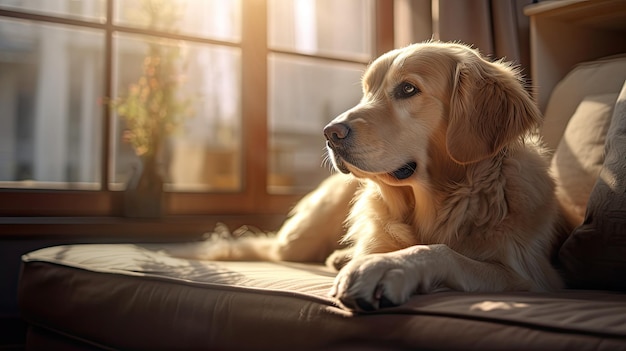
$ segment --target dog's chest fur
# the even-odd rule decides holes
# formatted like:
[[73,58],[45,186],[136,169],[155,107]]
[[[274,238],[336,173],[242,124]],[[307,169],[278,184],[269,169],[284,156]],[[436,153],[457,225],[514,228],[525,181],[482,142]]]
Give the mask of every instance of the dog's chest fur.
[[[467,254],[477,259],[490,259],[490,250],[476,251],[478,247],[487,248],[500,245],[505,241],[506,220],[510,213],[509,203],[510,191],[509,187],[514,187],[516,180],[509,175],[525,171],[518,168],[519,162],[505,152],[495,157],[467,166],[462,181],[449,182],[446,189],[434,189],[427,184],[420,182],[413,186],[395,187],[382,184],[370,180],[366,181],[354,205],[352,213],[359,213],[358,217],[349,216],[347,239],[356,244],[357,254],[392,251],[415,245],[445,244],[460,253]],[[364,214],[368,213],[369,208],[369,219],[364,221]],[[373,232],[379,230],[382,234]]]

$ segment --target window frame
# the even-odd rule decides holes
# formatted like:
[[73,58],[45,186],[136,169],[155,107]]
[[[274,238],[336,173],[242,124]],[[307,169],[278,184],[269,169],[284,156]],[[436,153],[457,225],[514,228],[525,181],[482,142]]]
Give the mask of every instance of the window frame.
[[[207,44],[237,47],[241,49],[242,146],[242,188],[235,192],[169,192],[165,217],[203,216],[208,217],[220,215],[233,216],[245,221],[246,215],[250,218],[266,215],[285,215],[288,211],[303,194],[269,194],[267,184],[269,156],[268,151],[268,57],[270,53],[277,53],[343,62],[368,63],[338,58],[269,49],[267,37],[267,0],[242,0],[242,25],[241,38],[238,43],[126,26],[112,22],[116,0],[107,0],[106,5],[106,22],[101,23],[78,19],[28,12],[0,9],[0,18],[22,19],[42,23],[57,24],[101,30],[104,34],[104,96],[113,96],[113,64],[115,55],[113,41],[115,33],[155,36]],[[49,223],[41,218],[52,217],[68,217],[68,224],[76,217],[122,217],[122,192],[109,189],[109,165],[111,154],[112,113],[108,104],[103,104],[101,115],[103,123],[103,138],[100,182],[101,190],[63,190],[8,188],[0,188],[0,216],[5,217],[0,223],[0,233],[3,224],[24,222],[20,220],[12,221],[6,217],[40,217],[40,223]],[[374,0],[374,57],[393,48],[394,38],[393,27],[393,0]]]

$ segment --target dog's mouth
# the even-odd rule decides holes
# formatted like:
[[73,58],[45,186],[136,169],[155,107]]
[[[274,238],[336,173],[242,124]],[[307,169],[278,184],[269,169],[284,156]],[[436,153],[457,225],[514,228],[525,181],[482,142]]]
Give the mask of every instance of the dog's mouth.
[[343,160],[341,158],[335,157],[335,163],[334,161],[335,168],[344,174],[348,174],[351,173],[350,171]]
[[[407,163],[401,167],[391,172],[384,173],[393,178],[398,180],[402,180],[406,179],[410,177],[416,172],[417,168],[417,163],[412,161]],[[347,162],[340,157],[335,157],[334,162],[335,168],[342,173],[347,174],[352,172],[351,169],[369,173],[375,173],[364,170],[357,166]]]
[[[342,173],[347,174],[352,172],[350,168],[363,172],[377,174],[381,174],[381,172],[377,172],[360,167],[358,163],[353,162],[345,157],[350,155],[347,155],[342,154],[342,150],[338,150],[332,147],[328,141],[327,143],[327,147],[335,168]],[[386,174],[398,180],[403,180],[412,176],[417,171],[417,164],[414,160],[406,163],[401,167],[391,172],[383,172]]]

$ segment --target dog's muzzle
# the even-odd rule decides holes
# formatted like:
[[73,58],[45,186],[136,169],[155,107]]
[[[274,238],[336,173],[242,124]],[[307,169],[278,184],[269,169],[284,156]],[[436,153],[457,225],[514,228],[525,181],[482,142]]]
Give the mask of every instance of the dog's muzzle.
[[[329,123],[324,129],[324,134],[327,140],[326,145],[327,148],[332,157],[333,163],[336,169],[345,174],[350,173],[350,171],[345,163],[349,163],[353,166],[360,169],[358,164],[351,162],[346,144],[349,144],[351,134],[351,130],[349,126],[343,123]],[[387,174],[399,180],[407,179],[413,175],[417,168],[417,163],[413,161],[406,163],[401,167]]]
[[351,173],[342,159],[348,155],[344,148],[344,142],[350,133],[350,129],[347,125],[340,123],[330,123],[324,129],[324,134],[327,140],[326,145],[327,148],[332,157],[333,164],[337,170],[345,174]]

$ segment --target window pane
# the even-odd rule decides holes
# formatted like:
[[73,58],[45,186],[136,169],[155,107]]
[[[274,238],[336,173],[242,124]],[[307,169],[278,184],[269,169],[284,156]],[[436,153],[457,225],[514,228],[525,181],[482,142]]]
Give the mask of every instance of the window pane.
[[325,139],[322,131],[324,126],[333,118],[356,104],[361,99],[360,78],[365,66],[357,64],[337,63],[319,59],[298,58],[276,54],[269,57],[270,96],[269,115],[270,143],[269,191],[274,193],[295,192],[302,192],[312,189],[322,180],[330,174],[330,164],[323,164]]
[[63,17],[76,18],[86,20],[90,20],[104,23],[106,21],[105,16],[106,12],[105,8],[106,0],[31,0],[27,1],[23,0],[0,0],[0,8],[4,8],[10,10],[19,10]]
[[28,22],[0,19],[0,185],[9,186],[54,187],[79,187],[98,188],[101,169],[101,124],[102,108],[99,102],[103,94],[103,63],[102,58],[104,40],[101,34],[93,31],[57,25],[45,25]]
[[369,60],[372,54],[373,32],[373,1],[367,0],[268,0],[269,45],[271,48],[288,50],[308,54],[319,54],[345,57],[362,60]]
[[[241,189],[241,166],[240,49],[234,48],[196,44],[185,42],[121,34],[115,38],[116,50],[116,100],[114,110],[127,119],[118,118],[113,129],[115,159],[112,177],[112,188],[123,188],[137,161],[137,154],[144,152],[141,145],[132,144],[133,138],[142,132],[133,129],[127,118],[139,118],[137,114],[127,113],[120,109],[124,101],[130,101],[128,97],[135,98],[147,114],[148,121],[158,118],[149,109],[156,109],[156,113],[168,111],[164,118],[173,122],[166,127],[171,133],[161,148],[160,159],[164,175],[170,189],[179,191],[210,190],[231,191]],[[163,100],[153,107],[159,95],[167,96],[169,91],[172,97],[168,100]]]
[[241,0],[125,0],[116,2],[115,23],[130,26],[169,31],[227,41],[239,41],[241,34]]

